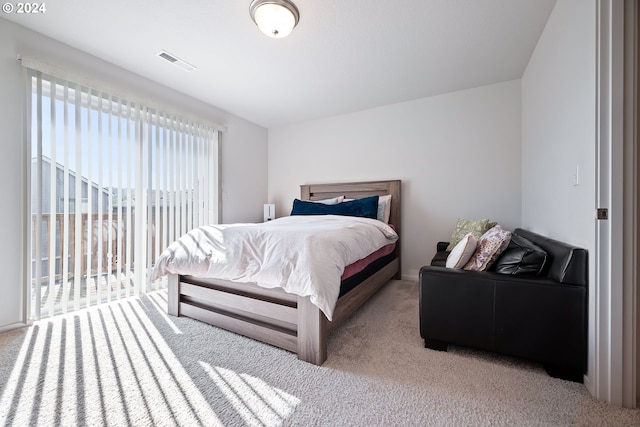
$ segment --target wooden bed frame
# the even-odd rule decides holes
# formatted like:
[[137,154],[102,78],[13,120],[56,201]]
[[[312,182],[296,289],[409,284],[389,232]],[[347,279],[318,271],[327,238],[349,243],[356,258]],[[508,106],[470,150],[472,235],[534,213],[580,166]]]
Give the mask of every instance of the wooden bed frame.
[[[397,244],[395,259],[338,300],[334,312],[332,321],[328,321],[324,314],[308,298],[290,294],[278,288],[272,289],[262,288],[255,284],[238,283],[215,279],[205,279],[188,276],[170,275],[168,285],[168,313],[175,316],[187,316],[272,345],[297,353],[299,359],[318,365],[323,364],[327,357],[327,335],[392,278],[400,279],[400,244]],[[392,194],[390,221],[400,236],[401,228],[401,180],[309,185],[301,185],[301,200],[319,200],[343,195],[347,198],[359,198],[368,196]]]

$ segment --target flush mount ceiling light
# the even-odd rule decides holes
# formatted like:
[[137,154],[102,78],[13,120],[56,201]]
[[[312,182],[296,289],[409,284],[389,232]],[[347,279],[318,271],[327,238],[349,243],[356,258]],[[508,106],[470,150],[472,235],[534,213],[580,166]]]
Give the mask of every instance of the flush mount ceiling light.
[[253,20],[261,31],[269,37],[278,38],[282,38],[288,36],[299,21],[299,12],[296,6],[290,0],[252,0],[250,7],[250,14]]

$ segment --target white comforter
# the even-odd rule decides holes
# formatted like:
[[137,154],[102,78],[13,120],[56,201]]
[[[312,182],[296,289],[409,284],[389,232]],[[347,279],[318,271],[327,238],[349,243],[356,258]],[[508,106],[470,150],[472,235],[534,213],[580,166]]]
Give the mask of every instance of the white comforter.
[[182,274],[200,277],[211,277],[240,282],[254,282],[265,288],[281,287],[287,292],[302,296],[310,296],[311,302],[320,308],[330,321],[339,295],[340,279],[345,267],[366,256],[387,244],[395,242],[399,237],[392,228],[378,220],[365,218],[329,215],[316,216],[290,216],[259,224],[210,225],[194,229],[173,243],[161,254],[151,272],[150,277],[152,281],[166,274]]

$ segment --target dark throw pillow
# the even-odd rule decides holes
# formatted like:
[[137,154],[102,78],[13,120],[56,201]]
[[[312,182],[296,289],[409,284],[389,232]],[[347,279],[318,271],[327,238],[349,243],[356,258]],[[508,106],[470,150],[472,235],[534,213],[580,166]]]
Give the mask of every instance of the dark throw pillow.
[[544,250],[527,239],[518,235],[512,234],[510,243],[496,261],[493,268],[495,272],[503,274],[518,275],[538,275],[543,269],[547,259],[547,254]]
[[291,215],[337,215],[361,217],[376,219],[378,208],[378,196],[372,196],[345,202],[332,205],[328,205],[294,199]]

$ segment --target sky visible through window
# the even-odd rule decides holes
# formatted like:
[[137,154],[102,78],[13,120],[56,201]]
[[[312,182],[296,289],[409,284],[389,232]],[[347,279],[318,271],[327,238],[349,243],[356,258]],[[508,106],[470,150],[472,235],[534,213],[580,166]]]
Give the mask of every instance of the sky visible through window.
[[[64,86],[56,85],[54,112],[52,116],[51,96],[42,96],[42,118],[51,118],[40,121],[42,128],[42,155],[53,160],[62,168],[66,165],[71,173],[79,171],[82,177],[102,188],[115,190],[122,189],[123,197],[127,197],[128,189],[135,188],[136,168],[141,167],[136,162],[136,151],[140,142],[139,131],[148,133],[149,148],[146,143],[142,149],[148,151],[149,159],[148,167],[153,169],[157,160],[163,161],[164,152],[173,151],[176,157],[171,161],[180,161],[181,150],[167,147],[170,143],[179,147],[180,140],[164,127],[158,128],[156,124],[145,124],[141,121],[137,109],[124,107],[119,103],[103,99],[100,106],[99,96],[91,95],[91,110],[86,105],[87,94],[83,91],[83,100],[79,116],[79,125],[76,130],[76,114],[75,89],[68,89],[68,101],[65,112],[64,93]],[[38,122],[37,93],[34,93],[32,99],[32,157],[36,158],[37,130]],[[151,173],[141,175],[143,187],[148,189],[150,181],[152,189],[165,186],[163,182],[156,186],[156,179],[167,179],[163,176],[160,178],[152,169]],[[173,188],[179,188],[179,176],[173,176]]]

